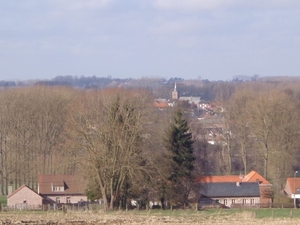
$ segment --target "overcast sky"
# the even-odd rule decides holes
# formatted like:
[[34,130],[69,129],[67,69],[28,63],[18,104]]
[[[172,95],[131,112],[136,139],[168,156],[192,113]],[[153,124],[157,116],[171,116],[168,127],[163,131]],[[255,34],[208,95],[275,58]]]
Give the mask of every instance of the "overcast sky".
[[236,75],[285,76],[300,76],[300,0],[294,0],[0,0],[0,80],[51,79],[58,75],[91,76],[121,78],[157,77],[162,78],[178,77],[189,79],[230,80]]

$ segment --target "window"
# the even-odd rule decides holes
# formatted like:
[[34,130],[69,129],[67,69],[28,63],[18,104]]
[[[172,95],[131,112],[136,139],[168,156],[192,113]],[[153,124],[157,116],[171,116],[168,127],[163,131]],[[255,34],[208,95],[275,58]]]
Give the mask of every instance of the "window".
[[71,197],[66,197],[66,203],[71,203]]
[[224,205],[227,205],[227,199],[224,199]]
[[246,199],[243,199],[242,202],[244,204],[248,203],[247,202]]
[[255,199],[250,199],[250,204],[253,205],[255,204]]
[[53,192],[59,192],[64,191],[64,187],[62,186],[53,186]]
[[232,199],[232,204],[235,204],[235,199]]
[[56,203],[60,203],[60,197],[56,197]]

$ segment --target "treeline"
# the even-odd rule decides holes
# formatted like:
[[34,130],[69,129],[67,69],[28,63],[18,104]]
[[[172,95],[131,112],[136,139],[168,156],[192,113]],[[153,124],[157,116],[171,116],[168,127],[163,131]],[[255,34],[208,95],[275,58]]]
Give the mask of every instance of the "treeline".
[[16,189],[24,183],[34,188],[36,188],[38,174],[69,173],[73,171],[73,167],[64,162],[64,149],[63,145],[65,140],[64,135],[65,122],[68,112],[68,105],[73,98],[75,94],[74,90],[65,88],[50,88],[39,86],[38,87],[5,89],[0,91],[0,181],[2,194],[7,194],[7,189],[10,184]]
[[[186,121],[177,109],[176,119],[172,119],[174,115],[172,109],[162,112],[153,107],[153,95],[144,89],[127,89],[121,88],[98,90],[81,90],[65,87],[33,86],[32,87],[4,89],[0,91],[0,148],[1,194],[7,194],[9,185],[15,190],[24,183],[36,190],[37,186],[37,175],[42,174],[80,174],[85,178],[87,195],[92,199],[102,198],[109,209],[125,206],[128,198],[151,199],[157,199],[163,202],[167,199],[183,203],[187,198],[179,197],[178,188],[183,187],[187,190],[182,195],[186,196],[191,189],[194,166],[194,160],[191,135]],[[179,143],[176,147],[187,144],[173,152],[166,147],[169,139],[173,141],[176,137]],[[173,137],[167,135],[170,128],[175,129]],[[182,163],[178,163],[190,156],[191,163],[186,164],[186,160]],[[186,181],[190,181],[190,186],[186,186]],[[186,174],[180,173],[185,168]],[[176,185],[167,185],[171,182]]]
[[[219,124],[213,124],[219,130],[222,143],[210,146],[207,141],[207,128],[195,117],[188,118],[183,116],[189,123],[183,137],[191,131],[193,141],[192,145],[193,163],[189,163],[190,171],[184,172],[189,178],[178,176],[178,183],[172,186],[179,189],[169,189],[172,181],[170,174],[185,169],[179,169],[185,154],[174,156],[174,152],[185,149],[187,154],[192,152],[184,148],[172,152],[166,140],[179,140],[169,135],[172,128],[175,134],[183,134],[179,127],[184,128],[184,120],[181,125],[175,124],[182,120],[174,117],[174,111],[178,112],[176,108],[163,111],[153,108],[154,95],[147,89],[128,88],[100,89],[75,89],[71,87],[37,85],[29,87],[1,89],[0,96],[0,181],[2,194],[7,194],[8,185],[12,185],[15,189],[25,183],[36,190],[38,174],[81,174],[86,178],[87,192],[91,199],[106,196],[109,207],[122,206],[128,197],[142,200],[153,199],[184,202],[182,195],[187,196],[193,185],[187,181],[202,174],[214,174],[247,173],[251,170],[256,170],[271,182],[276,191],[281,191],[287,177],[293,175],[294,171],[300,169],[298,165],[299,153],[299,129],[300,89],[299,83],[280,83],[250,82],[236,83],[224,82],[215,87],[215,105],[222,106],[217,115],[221,118]],[[191,110],[185,107],[182,112]],[[183,183],[190,184],[185,187]],[[177,160],[178,165],[173,161]]]
[[81,77],[68,75],[66,76],[58,76],[48,81],[39,81],[35,83],[38,85],[57,86],[68,86],[72,87],[88,89],[93,88],[101,89],[107,87],[110,83],[114,81],[111,77],[101,77],[91,76],[92,77],[79,76]]
[[[226,174],[240,171],[243,175],[253,169],[257,171],[271,182],[275,191],[279,192],[283,190],[287,177],[292,177],[295,170],[300,169],[299,163],[300,157],[300,141],[299,137],[300,127],[300,116],[299,112],[300,108],[300,82],[278,82],[272,83],[262,82],[245,82],[235,86],[234,91],[229,96],[226,87],[223,100],[221,103],[225,110],[221,113],[224,117],[224,126],[222,130],[224,141],[224,146],[217,146],[220,158],[218,169]],[[219,96],[222,97],[222,92],[220,89]]]
[[51,87],[60,86],[77,88],[82,89],[101,89],[117,87],[132,88],[142,88],[147,90],[152,93],[155,98],[161,98],[170,99],[170,94],[174,88],[174,85],[176,82],[181,96],[201,96],[202,100],[211,101],[215,99],[216,94],[215,94],[219,87],[229,84],[234,85],[234,83],[230,82],[219,81],[199,80],[185,80],[181,78],[172,78],[168,79],[152,77],[147,77],[136,79],[123,79],[113,78],[109,76],[108,77],[86,76],[76,76],[66,75],[64,76],[57,76],[52,79],[48,80],[35,80],[13,81],[0,81],[0,88],[15,87],[29,87],[37,85],[49,86]]

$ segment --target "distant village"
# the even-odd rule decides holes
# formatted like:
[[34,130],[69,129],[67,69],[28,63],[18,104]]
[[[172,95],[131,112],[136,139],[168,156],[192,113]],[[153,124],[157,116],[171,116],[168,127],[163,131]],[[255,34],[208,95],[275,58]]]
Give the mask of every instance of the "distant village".
[[[246,132],[244,138],[238,135],[249,130],[250,124],[237,117],[231,121],[228,116],[228,111],[233,110],[228,105],[229,100],[233,99],[234,93],[238,90],[241,94],[236,97],[237,99],[244,94],[249,99],[253,102],[257,102],[259,98],[251,98],[251,92],[243,92],[249,84],[264,91],[265,87],[268,94],[275,83],[277,87],[284,82],[283,88],[287,82],[290,86],[282,91],[288,97],[281,100],[286,103],[289,96],[299,96],[300,90],[297,85],[300,79],[294,78],[289,79],[284,77],[265,79],[257,76],[249,77],[237,77],[230,82],[201,80],[186,80],[179,78],[173,78],[168,80],[155,78],[127,79],[123,80],[119,79],[90,77],[59,76],[49,81],[0,82],[1,89],[29,86],[63,86],[78,89],[130,88],[137,87],[147,89],[152,95],[156,110],[162,112],[169,111],[176,107],[180,107],[188,121],[197,147],[198,155],[195,159],[201,164],[203,173],[194,179],[198,189],[198,193],[190,193],[189,200],[192,204],[197,204],[197,207],[238,208],[262,208],[273,207],[277,204],[284,204],[288,207],[299,207],[300,191],[300,167],[286,168],[285,172],[276,178],[273,173],[270,177],[262,164],[262,158],[255,156],[260,150],[256,149],[263,140],[256,134]],[[25,209],[58,208],[64,205],[71,207],[75,204],[85,205],[93,203],[87,195],[82,182],[78,176],[72,175],[39,174],[37,190],[29,185],[24,184],[15,189],[9,184],[7,196],[7,207],[13,209]],[[147,207],[163,207],[161,201],[155,197],[149,200]],[[142,207],[142,203],[137,199],[131,198],[130,208]],[[234,110],[238,116],[244,102],[241,101]],[[290,151],[298,156],[298,148],[295,143]],[[257,152],[241,151],[246,147]],[[233,126],[236,122],[241,123],[241,127]],[[101,205],[101,199],[97,199],[97,203]],[[278,137],[278,133],[274,133],[274,137]],[[271,158],[274,163],[277,158]],[[248,144],[254,142],[255,146]],[[277,123],[287,124],[281,121]],[[274,170],[272,163],[270,168]],[[249,169],[245,168],[249,164]],[[246,144],[242,145],[243,140]],[[243,128],[246,130],[237,130]]]
[[170,99],[166,99],[158,98],[160,99],[155,99],[154,103],[155,107],[161,110],[165,110],[176,105],[179,101],[188,103],[188,108],[185,108],[185,114],[190,118],[193,123],[201,124],[201,128],[206,130],[205,138],[210,145],[218,144],[222,145],[225,140],[222,134],[222,129],[224,129],[224,108],[219,105],[213,105],[215,104],[205,100],[202,100],[200,96],[180,96],[179,92],[177,89],[177,85],[175,82],[174,89],[170,95],[171,97]]

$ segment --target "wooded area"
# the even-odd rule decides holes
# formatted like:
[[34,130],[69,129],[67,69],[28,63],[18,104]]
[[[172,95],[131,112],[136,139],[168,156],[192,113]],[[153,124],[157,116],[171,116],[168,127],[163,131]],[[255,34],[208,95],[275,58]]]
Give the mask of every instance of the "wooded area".
[[[24,184],[36,189],[38,174],[80,174],[86,179],[87,193],[91,199],[101,197],[109,208],[122,207],[128,198],[135,198],[141,201],[155,198],[163,202],[172,198],[175,204],[179,203],[184,204],[187,196],[193,188],[193,178],[206,174],[226,174],[247,173],[252,170],[256,170],[272,183],[275,191],[281,191],[286,178],[298,169],[299,149],[299,135],[300,83],[279,82],[244,82],[240,83],[222,82],[214,86],[214,105],[222,106],[224,110],[217,113],[223,118],[222,131],[223,143],[216,145],[209,145],[206,139],[206,129],[198,119],[188,116],[192,108],[170,108],[162,111],[153,107],[154,93],[137,88],[91,89],[75,89],[71,87],[52,87],[40,85],[25,87],[1,89],[0,94],[0,176],[1,194],[7,194],[9,184],[15,189]],[[174,137],[179,134],[181,135],[177,146],[169,145],[176,143]],[[179,187],[182,195],[174,197],[173,192],[179,193]],[[169,189],[171,182],[176,189]],[[208,87],[197,87],[203,91]],[[187,137],[186,144],[181,143]],[[171,93],[170,88],[164,91]],[[197,89],[193,86],[190,90]],[[188,157],[190,162],[186,164]]]

